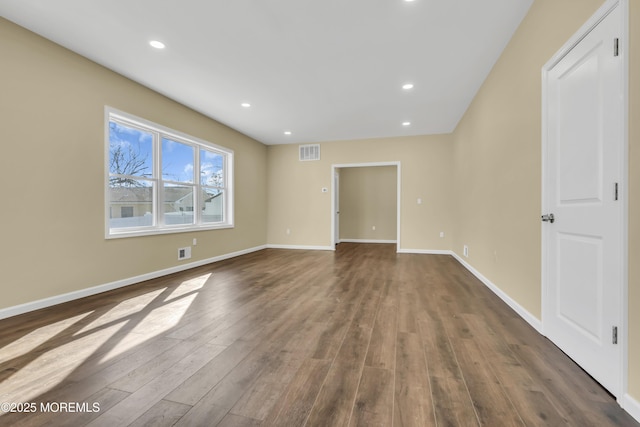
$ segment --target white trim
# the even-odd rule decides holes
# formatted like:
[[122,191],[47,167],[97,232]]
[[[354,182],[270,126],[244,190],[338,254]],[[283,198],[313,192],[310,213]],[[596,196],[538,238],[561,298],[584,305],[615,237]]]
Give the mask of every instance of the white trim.
[[[233,229],[235,226],[231,224],[219,225],[212,224],[214,225],[190,225],[187,227],[176,226],[172,227],[159,228],[151,230],[146,230],[122,232],[115,232],[105,237],[106,240],[147,236],[171,234],[189,232],[193,232],[213,230]],[[108,228],[108,221],[105,221],[107,225]]]
[[[335,210],[336,212],[335,203],[336,205],[335,197],[336,193],[334,177],[337,169],[346,168],[371,167],[386,166],[396,166],[397,170],[397,199],[396,203],[397,207],[396,232],[397,236],[396,240],[397,250],[401,247],[401,173],[401,161],[390,161],[388,162],[353,163],[341,164],[332,164],[331,169],[331,188],[332,192],[331,203],[331,246],[333,249],[338,242],[335,235]],[[341,239],[339,241],[345,241],[347,240]]]
[[640,422],[640,403],[631,396],[629,394],[625,394],[619,401],[623,409],[633,417],[636,421]]
[[331,199],[332,207],[332,217],[333,221],[332,234],[334,237],[334,241],[332,242],[334,247],[341,242],[340,235],[340,218],[339,214],[340,210],[340,171],[336,169],[333,169],[334,172],[332,189],[333,191]]
[[574,34],[556,53],[543,67],[543,70],[548,71],[552,69],[556,65],[575,47],[603,20],[617,7],[627,0],[608,0],[593,14],[589,20],[580,27]]
[[514,300],[507,294],[489,280],[473,267],[465,261],[456,253],[452,251],[452,256],[462,265],[483,283],[502,300],[539,333],[542,333],[542,322]]
[[373,243],[388,244],[397,243],[397,240],[386,240],[364,239],[340,239],[340,243]]
[[[621,191],[622,213],[621,224],[623,236],[622,248],[621,331],[620,335],[621,341],[621,378],[619,390],[611,390],[617,397],[619,402],[627,396],[628,386],[628,354],[629,350],[628,339],[628,271],[629,267],[628,248],[628,239],[629,197],[628,188],[629,180],[628,176],[629,140],[628,126],[629,122],[629,62],[627,45],[629,45],[629,5],[628,0],[607,0],[593,15],[558,51],[542,68],[542,185],[541,189],[542,203],[542,214],[548,213],[548,205],[546,199],[547,190],[546,177],[548,113],[547,94],[548,75],[552,68],[560,61],[603,20],[618,6],[621,12],[621,32],[619,38],[619,56],[622,63],[622,81],[623,127],[622,131],[623,145],[619,168],[621,175]],[[547,235],[543,226],[541,232],[541,275],[542,321],[541,333],[546,336],[544,332],[547,293],[548,261],[544,251],[548,244]]]
[[401,162],[399,161],[389,161],[387,162],[374,162],[356,163],[336,164],[332,164],[332,167],[337,168],[351,168],[366,167],[389,166],[399,166]]
[[629,184],[629,107],[629,52],[628,47],[630,42],[629,31],[629,0],[620,0],[622,23],[620,39],[619,54],[623,63],[623,86],[622,90],[623,96],[623,144],[621,160],[621,178],[622,184],[621,194],[623,206],[622,211],[622,231],[623,235],[622,250],[622,298],[623,304],[621,316],[622,338],[622,374],[621,390],[624,398],[630,404],[621,406],[624,408],[635,408],[633,412],[626,410],[640,423],[640,404],[628,395],[629,351],[629,325],[628,321],[629,303],[628,293],[629,279]]
[[265,248],[272,249],[278,249],[301,250],[308,250],[327,251],[331,251],[336,250],[331,246],[317,246],[297,245],[293,245],[271,244],[267,244]]
[[263,245],[198,261],[193,262],[149,273],[104,284],[47,298],[3,309],[0,309],[0,320],[33,311],[90,296],[135,284],[148,280],[191,269],[197,267],[247,254],[267,248]]
[[402,171],[401,162],[398,161],[396,167],[397,165],[397,190],[396,188],[397,195],[397,202],[396,200],[397,208],[397,214],[396,212],[397,220],[397,231],[396,229],[397,237],[397,249],[401,248],[401,223],[402,219],[401,210],[401,200],[402,190],[401,183]]
[[454,252],[450,250],[437,250],[417,249],[398,249],[397,253],[411,254],[415,254],[438,255],[449,255],[454,256]]

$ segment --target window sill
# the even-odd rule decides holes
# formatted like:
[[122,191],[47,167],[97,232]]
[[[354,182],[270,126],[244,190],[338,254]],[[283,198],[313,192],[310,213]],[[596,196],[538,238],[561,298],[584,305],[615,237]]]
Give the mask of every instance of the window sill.
[[112,232],[111,230],[107,230],[105,237],[106,240],[123,238],[149,236],[171,234],[191,232],[204,231],[209,230],[228,229],[235,228],[234,224],[217,224],[215,225],[189,226],[190,227],[170,227],[159,229],[153,229],[122,231]]

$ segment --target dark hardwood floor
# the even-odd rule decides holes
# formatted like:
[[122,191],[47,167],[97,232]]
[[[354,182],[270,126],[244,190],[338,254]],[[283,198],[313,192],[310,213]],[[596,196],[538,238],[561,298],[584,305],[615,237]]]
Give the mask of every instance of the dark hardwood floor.
[[343,244],[334,252],[266,250],[39,311],[0,321],[0,402],[31,404],[13,409],[36,409],[34,413],[17,412],[0,415],[0,426],[54,426],[352,426],[638,426],[603,389],[552,344],[538,334],[450,256],[397,254],[393,245]]

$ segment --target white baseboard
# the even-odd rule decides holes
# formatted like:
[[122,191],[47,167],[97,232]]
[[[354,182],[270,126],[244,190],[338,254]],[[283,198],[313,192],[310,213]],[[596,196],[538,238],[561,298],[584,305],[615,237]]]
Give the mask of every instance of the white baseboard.
[[639,402],[629,395],[625,394],[620,402],[623,409],[633,417],[636,421],[640,422],[640,402]]
[[365,239],[340,239],[340,243],[372,243],[391,244],[395,244],[398,242],[395,240],[385,240]]
[[397,253],[416,254],[439,255],[453,255],[453,252],[449,250],[438,250],[416,249],[407,249],[401,248],[403,249],[398,249]]
[[267,244],[265,248],[274,249],[280,249],[303,250],[316,250],[325,251],[323,250],[331,251],[336,250],[330,246],[316,246],[294,245],[289,245],[271,244]]
[[3,319],[48,307],[82,298],[131,285],[163,276],[231,258],[265,249],[265,245],[251,248],[206,259],[185,264],[137,276],[116,281],[39,300],[11,307],[0,309],[0,319]]
[[543,336],[542,329],[542,322],[530,313],[508,295],[489,280],[454,252],[452,252],[453,257],[482,282],[528,323],[539,333]]

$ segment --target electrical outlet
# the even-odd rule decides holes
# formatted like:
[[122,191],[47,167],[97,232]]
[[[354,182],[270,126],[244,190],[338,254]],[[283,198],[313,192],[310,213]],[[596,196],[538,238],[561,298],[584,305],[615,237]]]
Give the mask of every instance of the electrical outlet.
[[469,249],[467,245],[464,245],[463,248],[463,254],[465,257],[469,257]]
[[286,230],[286,234],[289,235],[291,234],[291,231],[288,227]]
[[440,238],[444,238],[445,236],[445,234],[442,230],[440,233]]
[[376,225],[372,226],[372,230],[375,231],[376,230],[376,226],[374,226]]

